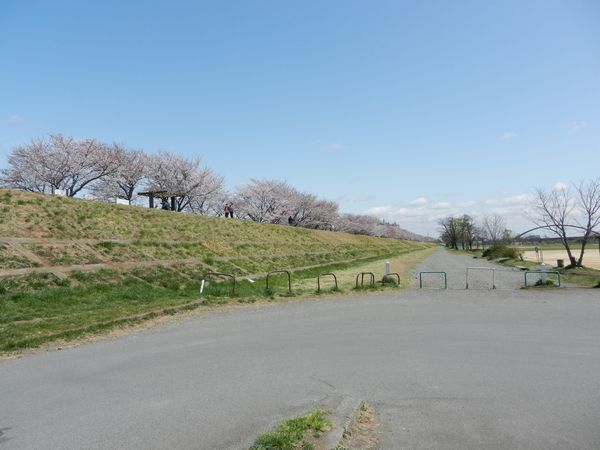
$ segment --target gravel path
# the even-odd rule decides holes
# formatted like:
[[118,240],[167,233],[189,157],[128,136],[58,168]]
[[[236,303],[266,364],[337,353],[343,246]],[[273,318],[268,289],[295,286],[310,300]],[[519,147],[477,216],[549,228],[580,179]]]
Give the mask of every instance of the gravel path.
[[257,434],[268,430],[281,419],[305,413],[326,395],[340,394],[370,401],[383,424],[382,449],[505,449],[600,449],[600,290],[560,290],[478,289],[460,290],[468,259],[441,252],[431,257],[422,267],[448,270],[451,290],[411,289],[376,295],[328,300],[294,302],[253,309],[221,312],[193,318],[121,338],[14,360],[0,361],[0,448],[5,449],[246,449]]
[[[523,286],[523,271],[493,263],[485,259],[475,258],[469,255],[455,254],[441,248],[417,267],[417,278],[419,272],[434,271],[447,272],[448,289],[465,289],[467,268],[479,268],[494,269],[496,289],[517,289]],[[469,270],[469,289],[492,289],[492,270]],[[440,288],[444,286],[442,274],[423,274],[423,287],[431,287]],[[419,287],[418,278],[414,286]]]

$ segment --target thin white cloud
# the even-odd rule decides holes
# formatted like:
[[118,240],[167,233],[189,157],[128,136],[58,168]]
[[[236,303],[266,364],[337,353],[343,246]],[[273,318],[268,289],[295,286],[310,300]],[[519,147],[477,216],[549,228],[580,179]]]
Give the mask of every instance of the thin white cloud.
[[418,233],[436,236],[439,232],[438,221],[449,216],[456,217],[468,214],[480,222],[484,216],[495,213],[501,214],[505,216],[509,227],[516,232],[524,230],[532,226],[527,214],[534,199],[531,193],[519,193],[514,195],[499,197],[491,197],[485,200],[467,200],[452,203],[445,201],[435,202],[430,199],[425,203],[417,200],[426,197],[420,197],[402,205],[389,204],[376,206],[368,209],[365,213],[387,220],[394,221],[404,228]]
[[570,187],[569,186],[567,183],[561,181],[557,181],[553,186],[553,190],[560,191],[566,190]]
[[518,135],[519,134],[513,131],[507,131],[503,133],[501,137],[502,140],[508,140],[516,138]]
[[397,214],[400,209],[406,209],[404,208],[399,208],[392,205],[385,205],[383,206],[379,206],[370,208],[365,212],[368,214],[379,216],[393,214]]
[[427,198],[423,197],[419,197],[409,202],[409,205],[418,206],[422,206],[427,204]]
[[336,143],[330,143],[320,147],[321,152],[337,152],[343,150],[347,148],[344,144]]
[[588,126],[588,122],[584,121],[573,121],[567,125],[568,132],[571,134],[575,134],[582,130]]
[[532,202],[533,198],[532,194],[519,194],[514,196],[504,197],[502,200],[502,204],[506,205],[510,205],[521,206],[528,205]]
[[16,126],[22,124],[25,120],[22,116],[18,115],[11,115],[4,123],[8,126]]

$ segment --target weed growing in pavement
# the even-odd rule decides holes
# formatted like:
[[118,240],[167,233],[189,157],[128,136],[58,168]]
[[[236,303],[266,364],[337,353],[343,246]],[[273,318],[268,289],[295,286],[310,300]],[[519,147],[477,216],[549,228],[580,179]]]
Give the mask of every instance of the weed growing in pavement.
[[278,427],[276,431],[263,434],[258,437],[250,448],[250,450],[294,450],[300,448],[304,450],[313,449],[314,447],[311,443],[305,440],[306,433],[319,434],[331,428],[331,422],[325,418],[332,411],[318,409],[303,416],[285,420]]

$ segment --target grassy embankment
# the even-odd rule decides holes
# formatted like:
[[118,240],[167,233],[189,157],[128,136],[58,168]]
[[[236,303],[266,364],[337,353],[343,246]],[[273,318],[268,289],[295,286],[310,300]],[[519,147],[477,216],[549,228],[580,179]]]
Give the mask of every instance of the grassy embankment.
[[[546,267],[550,269],[559,271],[561,275],[561,282],[588,288],[600,287],[600,271],[589,267],[575,268],[564,268],[553,267],[547,264]],[[506,266],[532,270],[539,269],[540,263],[533,261],[523,260],[519,258],[514,258],[501,257],[492,260],[498,263]],[[482,250],[465,251],[475,258],[483,258],[482,254]],[[555,244],[548,246],[540,246],[539,248],[543,250],[550,250],[561,249],[555,248]],[[515,247],[518,253],[523,251],[523,247]]]
[[[4,190],[0,194],[0,352],[8,352],[57,340],[67,340],[113,328],[138,323],[183,309],[193,309],[205,304],[234,302],[243,303],[315,294],[317,274],[335,271],[341,292],[353,290],[354,277],[358,271],[373,270],[379,280],[383,273],[383,259],[391,259],[393,270],[400,272],[404,282],[413,265],[433,246],[428,244],[345,234],[198,216]],[[236,295],[230,295],[230,282],[214,283],[207,287],[203,303],[199,302],[199,282],[208,271],[233,273],[238,277]],[[270,291],[265,290],[265,272],[280,269],[292,270],[292,294],[287,294],[287,280],[280,275],[272,279]],[[332,292],[332,280],[323,279],[323,290]]]

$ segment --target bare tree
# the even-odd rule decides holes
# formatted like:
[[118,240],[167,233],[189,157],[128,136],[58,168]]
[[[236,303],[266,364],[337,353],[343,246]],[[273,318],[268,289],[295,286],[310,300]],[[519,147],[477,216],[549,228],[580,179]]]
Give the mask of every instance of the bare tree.
[[440,227],[441,235],[442,242],[448,247],[452,249],[458,249],[458,245],[460,237],[460,222],[455,218],[450,216],[437,221]]
[[470,216],[466,214],[460,217],[455,217],[449,216],[438,221],[441,233],[441,238],[445,245],[453,249],[458,249],[458,245],[460,244],[463,250],[471,250],[475,241],[476,241],[479,231],[475,224],[474,219]]
[[578,208],[581,214],[581,219],[577,221],[578,225],[583,229],[584,233],[581,246],[580,254],[576,264],[579,268],[582,264],[586,245],[590,237],[595,234],[596,230],[600,225],[600,177],[595,179],[586,181],[581,181],[576,188],[578,204]]
[[457,219],[458,223],[459,233],[459,237],[463,250],[472,250],[476,235],[476,228],[474,220],[470,215],[464,214],[463,216]]
[[506,222],[503,216],[499,214],[493,214],[484,217],[482,223],[482,227],[486,237],[489,242],[493,245],[499,245],[502,241],[503,234],[506,228]]
[[538,227],[548,229],[559,237],[567,253],[571,265],[577,265],[577,261],[572,253],[568,238],[568,233],[574,207],[574,202],[572,201],[569,188],[561,189],[553,189],[549,191],[539,188],[535,189],[536,198],[533,206],[535,215],[532,220]]

